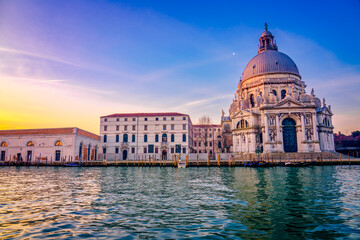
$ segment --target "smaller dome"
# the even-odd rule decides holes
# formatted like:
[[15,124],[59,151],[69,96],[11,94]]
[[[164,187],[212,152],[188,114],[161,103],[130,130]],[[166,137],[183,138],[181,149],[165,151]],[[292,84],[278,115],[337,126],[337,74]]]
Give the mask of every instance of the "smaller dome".
[[270,31],[266,30],[261,34],[261,37],[270,36],[272,36],[272,33]]

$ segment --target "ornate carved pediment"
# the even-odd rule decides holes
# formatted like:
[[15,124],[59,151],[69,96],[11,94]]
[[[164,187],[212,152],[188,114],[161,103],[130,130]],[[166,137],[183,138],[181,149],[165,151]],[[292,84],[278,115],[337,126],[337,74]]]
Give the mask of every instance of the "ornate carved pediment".
[[286,108],[299,107],[303,107],[305,106],[296,100],[291,98],[286,98],[284,99],[273,107],[276,108]]
[[254,113],[247,110],[244,110],[242,109],[240,110],[233,115],[232,118],[247,117],[253,115]]

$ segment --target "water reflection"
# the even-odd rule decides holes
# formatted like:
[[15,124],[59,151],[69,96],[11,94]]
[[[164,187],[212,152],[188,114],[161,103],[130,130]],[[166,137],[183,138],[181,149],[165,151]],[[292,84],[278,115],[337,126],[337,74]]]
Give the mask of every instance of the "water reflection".
[[2,237],[9,238],[100,238],[145,238],[149,239],[178,238],[217,238],[244,239],[255,238],[259,239],[320,238],[359,238],[360,202],[359,203],[360,178],[359,167],[345,168],[330,166],[329,167],[256,169],[252,168],[195,168],[187,169],[130,167],[132,168],[92,168],[8,167],[0,168],[0,231]]

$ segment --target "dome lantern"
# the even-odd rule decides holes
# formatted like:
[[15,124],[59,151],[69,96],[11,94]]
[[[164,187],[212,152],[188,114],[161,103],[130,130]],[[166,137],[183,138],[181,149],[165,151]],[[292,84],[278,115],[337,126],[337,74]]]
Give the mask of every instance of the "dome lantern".
[[277,51],[278,49],[276,43],[275,41],[274,43],[274,37],[270,31],[268,31],[268,26],[266,22],[265,25],[265,29],[261,36],[259,41],[260,41],[258,53],[260,53],[267,50],[273,50]]

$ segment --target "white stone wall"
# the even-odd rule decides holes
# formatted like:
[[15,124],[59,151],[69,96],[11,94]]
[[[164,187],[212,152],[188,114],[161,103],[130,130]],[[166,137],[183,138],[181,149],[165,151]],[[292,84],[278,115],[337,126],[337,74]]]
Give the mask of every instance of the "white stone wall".
[[[181,154],[190,153],[192,145],[192,125],[191,120],[188,115],[176,116],[155,116],[104,117],[100,117],[101,154],[103,153],[103,149],[106,148],[106,159],[111,160],[123,160],[124,151],[127,151],[127,158],[131,160],[144,158],[149,156],[154,157],[157,159],[162,159],[163,151],[166,151],[166,155],[167,159],[171,159],[171,155],[175,153],[176,149],[176,145],[181,145]],[[149,145],[154,145],[154,153],[149,153]],[[167,141],[163,143],[162,138],[163,133],[167,135]],[[128,134],[128,141],[124,143],[124,135]],[[159,135],[158,142],[155,141],[155,135]],[[171,141],[171,135],[174,134],[174,142]],[[186,142],[183,141],[183,137],[184,133],[186,137]],[[107,135],[107,141],[104,143],[104,136]],[[147,135],[147,142],[144,142],[144,136]],[[132,141],[132,135],[135,135],[135,141]],[[119,137],[119,142],[116,141],[117,134]],[[159,151],[156,153],[156,147]],[[116,153],[116,148],[119,151]],[[163,128],[165,124],[166,129]],[[144,150],[146,147],[146,153]]]
[[[28,152],[29,154],[29,160],[34,161],[38,159],[42,159],[44,161],[46,158],[48,162],[55,161],[55,154],[58,149],[60,152],[60,160],[74,160],[78,154],[80,141],[81,142],[86,145],[99,146],[99,141],[93,138],[92,138],[77,134],[72,134],[68,133],[66,134],[32,134],[28,135],[24,134],[0,136],[0,142],[6,142],[8,146],[6,147],[0,147],[0,152],[5,151],[6,160],[16,160],[20,154],[24,162],[26,162],[28,158]],[[54,146],[57,141],[62,141],[62,146]],[[34,143],[34,146],[26,146],[30,141]]]

